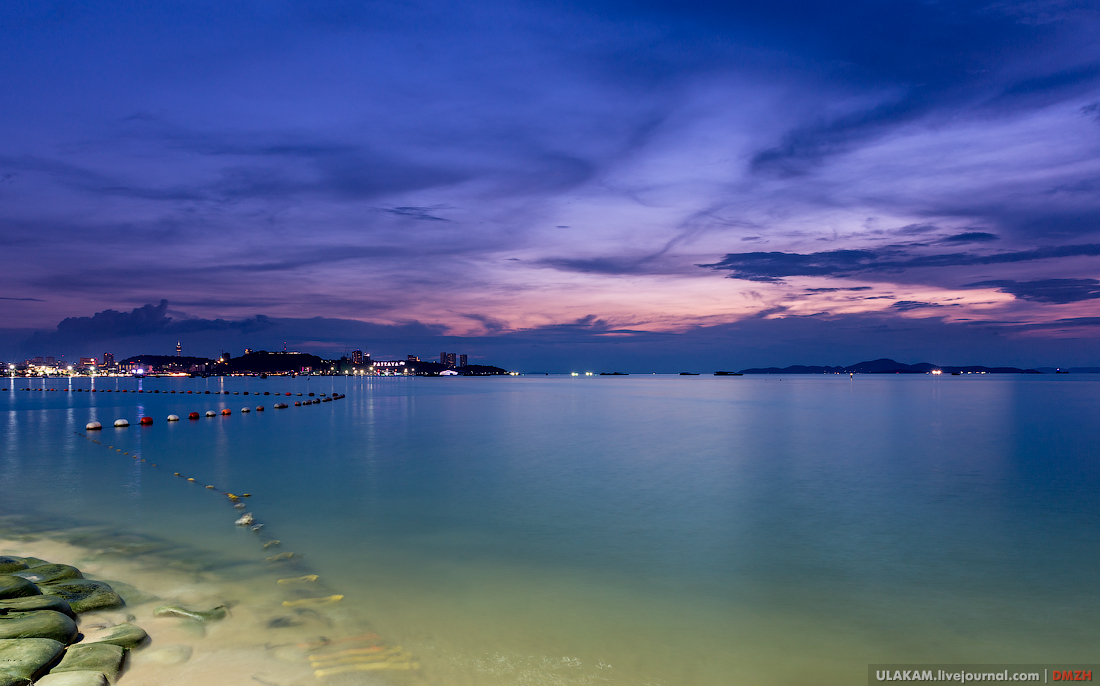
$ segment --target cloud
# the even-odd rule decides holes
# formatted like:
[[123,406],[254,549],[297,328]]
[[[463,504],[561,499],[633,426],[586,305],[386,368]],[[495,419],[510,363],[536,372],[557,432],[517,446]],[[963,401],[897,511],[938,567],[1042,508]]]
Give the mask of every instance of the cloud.
[[885,248],[874,250],[836,250],[807,254],[776,252],[728,253],[717,263],[696,265],[700,267],[731,272],[729,278],[766,282],[776,282],[791,276],[847,276],[861,274],[893,272],[914,269],[1003,264],[1081,256],[1100,256],[1100,244],[1084,244],[1045,247],[1036,249],[989,254],[969,253],[955,253],[932,255],[914,255],[897,248]]
[[851,287],[847,288],[835,287],[829,287],[807,288],[803,291],[810,293],[825,293],[849,291],[855,292],[862,291],[872,290],[872,287],[868,286],[860,286],[858,287]]
[[90,317],[70,317],[61,321],[53,332],[36,332],[24,342],[24,347],[33,348],[80,345],[103,341],[157,335],[176,336],[218,330],[234,329],[246,333],[255,333],[270,326],[270,319],[262,315],[237,321],[229,321],[222,319],[176,319],[167,315],[169,301],[161,300],[158,305],[147,304],[133,309],[129,312],[122,312],[110,309],[99,312]]
[[1019,282],[1012,280],[993,280],[967,284],[966,287],[981,288],[996,287],[1000,292],[1010,294],[1017,298],[1030,301],[1063,304],[1100,298],[1100,280],[1088,278],[1056,278]]
[[451,221],[428,213],[439,209],[443,209],[447,206],[433,206],[431,207],[396,207],[382,210],[384,211],[399,216],[428,221]]
[[983,232],[966,232],[947,237],[940,240],[941,243],[954,244],[979,243],[990,242],[999,240],[999,236],[991,233]]
[[898,301],[889,306],[892,308],[901,311],[910,311],[920,309],[935,308],[942,307],[944,306],[938,303],[934,303],[915,301]]

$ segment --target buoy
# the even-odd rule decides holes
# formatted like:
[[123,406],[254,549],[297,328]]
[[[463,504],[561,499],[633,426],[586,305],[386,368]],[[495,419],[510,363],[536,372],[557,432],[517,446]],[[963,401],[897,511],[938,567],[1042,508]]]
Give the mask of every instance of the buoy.
[[153,418],[148,416],[144,416],[146,417],[142,417],[139,423],[142,425],[149,425],[153,424]]
[[231,414],[231,410],[227,408],[222,410],[221,409],[221,414],[224,415],[229,415]]
[[213,411],[213,410],[209,410],[205,413],[207,417],[212,417],[216,416],[216,412]]
[[188,416],[190,420],[196,420],[200,418],[200,414],[197,412],[190,412]]
[[86,426],[86,430],[92,431],[93,430],[101,430],[102,426],[100,422],[89,422]]
[[250,412],[250,408],[248,407],[242,407],[241,410],[242,413],[248,413]]
[[129,426],[129,422],[124,419],[119,419],[114,422],[115,427],[123,428]]
[[303,404],[299,401],[295,401],[294,405],[297,407],[299,407]]
[[286,392],[285,395],[287,396],[291,396],[291,393],[290,392]]
[[256,411],[260,412],[264,411],[265,407],[261,405],[256,407]]
[[175,421],[179,421],[179,416],[175,414],[171,414],[167,416],[167,421],[171,422]]

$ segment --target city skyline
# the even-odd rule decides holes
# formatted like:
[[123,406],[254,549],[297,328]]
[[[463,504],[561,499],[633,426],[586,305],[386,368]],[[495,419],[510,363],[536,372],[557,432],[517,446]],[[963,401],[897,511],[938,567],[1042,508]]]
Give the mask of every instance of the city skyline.
[[290,346],[329,354],[369,343],[384,356],[462,348],[515,368],[650,367],[659,363],[716,368],[847,362],[878,357],[1024,366],[1098,364],[1100,329],[1100,80],[1097,8],[1086,3],[775,3],[492,3],[464,7],[432,2],[398,6],[287,2],[276,6],[45,4],[0,7],[0,35],[10,47],[1,79],[9,99],[0,115],[0,232],[6,267],[0,275],[0,357],[101,354],[105,345],[132,354],[176,345],[210,356],[225,348]]

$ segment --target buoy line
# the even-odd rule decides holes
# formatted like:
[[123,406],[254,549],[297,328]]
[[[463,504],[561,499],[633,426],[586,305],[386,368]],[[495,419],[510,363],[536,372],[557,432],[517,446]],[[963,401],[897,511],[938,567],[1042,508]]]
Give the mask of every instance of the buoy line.
[[[310,401],[297,401],[293,403],[296,407],[347,398],[342,394],[334,394],[330,397],[317,398]],[[218,416],[231,416],[233,411],[228,408],[223,408],[220,413],[213,410],[205,410],[205,417],[212,418]],[[101,422],[92,421],[87,423],[85,429],[87,431],[102,430]],[[144,416],[139,419],[139,424],[143,426],[151,426],[154,422],[153,417]],[[119,419],[114,422],[115,428],[125,428],[130,425],[127,419]],[[201,419],[202,415],[198,412],[193,411],[188,414],[188,419],[193,420]],[[179,415],[173,413],[167,416],[166,421],[170,422],[179,421]],[[275,403],[272,408],[283,409],[290,407],[288,403]],[[246,406],[241,408],[240,412],[244,414],[250,413],[253,409]],[[262,406],[255,406],[255,411],[262,412],[266,409]]]
[[[334,592],[304,563],[302,555],[288,551],[273,552],[271,548],[282,548],[282,542],[265,532],[265,525],[257,520],[254,512],[241,512],[247,509],[245,502],[253,497],[252,493],[234,493],[206,483],[203,488],[223,497],[239,516],[234,523],[240,527],[248,529],[255,534],[266,563],[290,574],[285,578],[279,578],[276,582],[290,597],[282,601],[282,607],[291,612],[315,613],[319,609],[338,604],[346,598],[343,594]],[[406,671],[419,670],[420,666],[414,656],[398,645],[390,645],[379,635],[371,631],[343,638],[329,639],[323,636],[320,642],[293,644],[296,649],[308,651],[306,658],[317,679],[356,672],[385,670]],[[159,470],[168,468],[150,462],[136,453],[132,455],[110,445],[105,446],[86,432],[97,422],[91,422],[85,433],[73,432],[90,442],[130,457]],[[185,476],[180,472],[172,472],[173,477],[195,484],[203,483],[194,477]]]

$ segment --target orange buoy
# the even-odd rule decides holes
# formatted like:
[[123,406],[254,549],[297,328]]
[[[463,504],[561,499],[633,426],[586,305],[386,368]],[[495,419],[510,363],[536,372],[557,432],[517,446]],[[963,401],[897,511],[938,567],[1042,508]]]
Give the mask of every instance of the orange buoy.
[[226,409],[222,409],[221,412],[222,415],[229,415],[231,414],[231,410],[227,408]]

